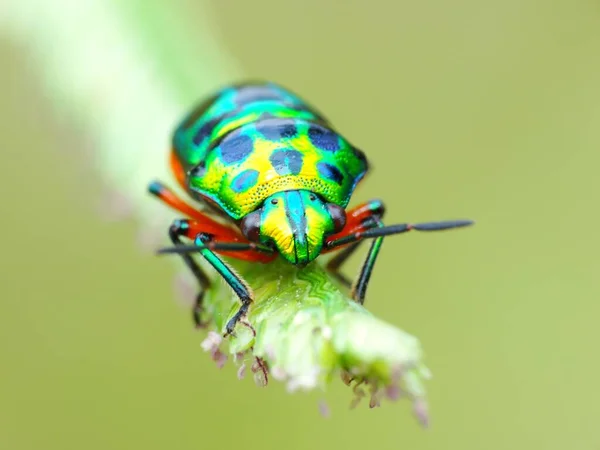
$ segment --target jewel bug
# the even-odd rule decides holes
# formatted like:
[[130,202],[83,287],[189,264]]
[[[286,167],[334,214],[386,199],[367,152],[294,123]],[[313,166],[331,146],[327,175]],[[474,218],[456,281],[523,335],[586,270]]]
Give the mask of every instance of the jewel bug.
[[[239,309],[226,325],[225,336],[232,333],[237,323],[244,317],[253,301],[252,289],[221,256],[267,264],[279,256],[291,264],[302,267],[324,254],[339,251],[326,265],[327,270],[351,291],[351,297],[360,304],[364,302],[367,286],[384,237],[413,230],[432,231],[463,227],[474,222],[465,220],[384,226],[383,219],[385,209],[382,201],[375,199],[347,210],[353,191],[368,171],[369,165],[364,153],[337,131],[321,113],[286,88],[271,82],[248,82],[225,87],[197,106],[177,127],[172,137],[170,165],[176,181],[192,199],[205,207],[201,209],[189,205],[163,184],[155,180],[149,186],[149,192],[186,216],[170,225],[169,236],[175,247],[162,249],[158,252],[179,254],[199,283],[199,290],[193,310],[195,325],[202,326],[200,314],[204,292],[210,285],[210,279],[191,256],[196,253],[203,257],[231,287],[241,302]],[[341,273],[341,266],[365,239],[373,239],[359,273],[353,282]],[[183,238],[191,241],[191,245],[185,245]]]

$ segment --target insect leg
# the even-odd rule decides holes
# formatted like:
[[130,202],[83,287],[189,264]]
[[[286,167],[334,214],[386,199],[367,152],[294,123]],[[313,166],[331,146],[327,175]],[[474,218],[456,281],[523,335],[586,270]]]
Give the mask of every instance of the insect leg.
[[344,262],[353,254],[360,245],[361,241],[352,244],[343,249],[328,261],[326,268],[339,282],[347,288],[350,289],[352,285],[352,281],[345,275],[341,271],[341,267]]
[[199,248],[199,252],[206,260],[223,278],[233,290],[240,300],[241,304],[239,309],[226,325],[226,330],[225,337],[233,333],[235,327],[242,317],[246,315],[249,307],[253,301],[253,294],[251,289],[245,281],[233,269],[208,247],[204,245],[212,239],[208,235],[199,233],[194,242]]
[[[340,271],[341,265],[353,254],[360,245],[362,240],[352,243],[329,261],[326,268],[339,280],[346,286],[351,289],[351,297],[359,303],[363,305],[366,290],[374,265],[383,241],[382,236],[374,240],[371,245],[364,261],[358,276],[353,283],[345,276]],[[341,234],[349,234],[369,229],[374,227],[383,226],[381,220],[385,212],[385,208],[382,202],[378,200],[372,200],[355,208],[348,213],[349,219],[347,225]]]
[[335,238],[332,236],[326,240],[325,247],[327,252],[332,250],[338,247],[347,245],[368,238],[380,237],[405,233],[413,230],[426,232],[439,231],[470,226],[475,223],[470,220],[452,220],[450,221],[432,222],[415,224],[405,223],[388,226],[383,226],[367,229],[363,231],[354,231],[340,237]]
[[[198,316],[201,309],[201,305],[204,294],[210,285],[208,278],[191,256],[191,252],[197,252],[218,272],[234,291],[241,303],[241,307],[227,324],[225,336],[231,334],[239,321],[247,312],[250,305],[253,301],[253,294],[251,289],[245,281],[222,259],[212,250],[227,247],[232,254],[237,251],[241,253],[253,251],[258,252],[258,250],[248,250],[248,248],[254,248],[256,244],[237,243],[216,241],[214,236],[202,231],[202,223],[184,219],[175,221],[170,229],[170,235],[175,247],[171,249],[165,249],[160,253],[179,253],[201,284],[201,291],[198,296],[196,306],[194,310],[194,319],[197,325],[200,323]],[[194,246],[183,246],[180,237],[186,237],[194,240]],[[266,255],[272,258],[274,255]],[[179,252],[174,250],[184,250]]]
[[[366,257],[362,265],[358,276],[355,280],[352,286],[351,293],[352,298],[360,304],[364,304],[366,290],[378,255],[383,241],[383,237],[378,237],[372,241],[372,242]],[[374,218],[375,226],[383,228],[383,224],[379,218]]]
[[[210,286],[210,280],[203,270],[189,254],[182,254],[181,256],[185,264],[191,271],[199,283],[199,291],[196,297],[193,309],[192,310],[192,316],[196,327],[201,327],[204,325],[201,320],[200,315],[202,308],[202,304],[205,293]],[[187,237],[190,229],[190,221],[186,219],[173,221],[174,222],[169,229],[169,236],[174,245],[183,245],[181,239],[182,235]]]
[[[169,206],[174,209],[193,219],[193,221],[187,223],[191,230],[187,236],[192,241],[199,232],[212,236],[213,240],[244,243],[250,243],[238,231],[217,221],[200,211],[189,205],[179,198],[175,193],[160,182],[156,181],[151,183],[148,187],[149,192]],[[225,250],[220,253],[233,258],[249,261],[266,263],[273,259],[273,255],[269,255],[249,248],[248,251],[238,251],[228,252]]]
[[[227,240],[238,241],[241,237],[233,230],[221,224],[192,207],[179,198],[175,193],[170,190],[160,182],[156,181],[151,183],[148,187],[149,192],[172,208],[202,223],[202,228],[203,232],[222,237]],[[181,254],[182,259],[198,281],[200,288],[195,300],[194,306],[192,311],[194,323],[198,328],[203,326],[200,316],[204,296],[206,291],[210,285],[210,280],[201,268],[189,254]],[[175,221],[169,229],[169,236],[174,245],[182,245],[181,238],[183,236],[193,239],[197,233],[191,234],[197,227],[190,226],[196,222],[192,222],[186,219]],[[250,252],[240,253],[232,255],[241,259],[258,260],[266,256]]]
[[178,197],[174,192],[158,181],[154,181],[148,185],[148,191],[170,207],[182,213],[186,216],[199,221],[205,222],[208,227],[224,228],[224,226],[207,215],[193,207],[189,205]]
[[384,226],[379,217],[375,216],[368,227],[364,226],[362,230],[344,230],[336,236],[332,236],[326,241],[325,246],[328,252],[338,247],[350,245],[350,249],[362,240],[368,238],[376,238],[372,244],[366,259],[356,280],[352,288],[352,297],[359,303],[364,303],[364,297],[369,280],[377,257],[382,243],[382,237],[390,235],[404,233],[412,230],[423,231],[440,231],[450,229],[463,227],[472,225],[474,221],[466,220],[459,220],[440,222],[435,222],[416,224],[400,224],[389,226]]

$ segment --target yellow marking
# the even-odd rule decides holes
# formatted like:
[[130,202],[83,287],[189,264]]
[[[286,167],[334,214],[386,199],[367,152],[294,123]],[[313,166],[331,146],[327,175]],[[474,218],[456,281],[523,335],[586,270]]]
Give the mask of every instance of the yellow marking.
[[309,205],[306,206],[305,212],[308,230],[307,231],[307,236],[309,243],[309,248],[321,248],[324,234],[329,231],[331,226],[327,216],[317,211]]
[[261,226],[261,233],[271,237],[279,249],[283,252],[288,254],[292,252],[294,243],[292,234],[285,211],[285,203],[281,200],[275,207],[271,207],[267,213],[263,214]]
[[219,129],[215,137],[217,139],[234,129],[238,128],[242,126],[255,121],[259,117],[260,113],[256,112],[250,112],[243,115],[235,119],[232,119]]

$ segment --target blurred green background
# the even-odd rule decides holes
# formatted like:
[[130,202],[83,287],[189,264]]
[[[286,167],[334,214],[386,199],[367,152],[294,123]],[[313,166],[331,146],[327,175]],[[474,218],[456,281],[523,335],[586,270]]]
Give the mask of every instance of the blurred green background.
[[[211,80],[219,85],[245,77],[267,78],[287,85],[318,107],[369,156],[374,170],[355,196],[355,202],[381,196],[388,205],[387,223],[469,217],[478,221],[473,229],[435,235],[407,235],[387,239],[370,286],[367,305],[375,314],[421,338],[434,377],[428,384],[433,427],[425,431],[418,426],[405,402],[349,411],[350,390],[335,382],[326,396],[332,418],[322,419],[317,410],[318,393],[288,395],[278,382],[259,390],[249,378],[239,383],[230,364],[220,372],[198,346],[203,337],[192,329],[188,311],[178,306],[172,288],[173,266],[139,249],[137,221],[106,222],[97,207],[107,190],[104,168],[86,167],[86,155],[104,151],[83,127],[57,114],[44,82],[44,68],[36,64],[25,45],[3,34],[0,44],[0,129],[2,202],[0,228],[0,449],[176,449],[242,447],[250,449],[365,448],[394,449],[600,449],[599,364],[597,353],[600,288],[597,232],[600,152],[600,9],[597,2],[568,0],[446,1],[237,1],[145,3],[140,0],[118,3],[122,15],[153,48],[152,55],[189,106],[218,85],[201,84],[220,61],[198,58],[208,34],[236,65],[238,72]],[[167,135],[163,154],[145,154],[161,164],[167,152]],[[347,272],[357,269],[356,257]]]

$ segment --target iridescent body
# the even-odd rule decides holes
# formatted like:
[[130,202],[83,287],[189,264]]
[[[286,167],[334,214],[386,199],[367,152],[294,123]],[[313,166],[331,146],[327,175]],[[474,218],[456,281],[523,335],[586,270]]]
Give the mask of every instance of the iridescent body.
[[[208,278],[191,257],[191,252],[199,253],[223,276],[240,298],[242,305],[239,312],[227,325],[227,335],[245,313],[252,301],[251,289],[217,254],[248,260],[267,263],[279,255],[292,264],[303,266],[326,252],[342,249],[328,264],[328,268],[346,285],[352,285],[337,269],[365,238],[375,238],[359,274],[353,285],[352,296],[361,303],[384,236],[416,229],[427,230],[445,229],[468,225],[471,221],[457,221],[416,225],[401,224],[385,228],[381,220],[384,210],[382,201],[374,200],[346,211],[354,190],[369,169],[365,155],[336,130],[322,115],[294,94],[276,84],[259,82],[226,87],[200,105],[182,121],[175,131],[172,142],[171,167],[179,183],[194,200],[211,207],[211,213],[202,212],[184,203],[158,181],[150,185],[150,192],[189,217],[175,222],[169,232],[176,247],[170,251],[179,253],[198,279],[201,286],[194,317],[199,324],[198,312],[203,293],[209,284]],[[182,247],[181,236],[193,240],[194,246]],[[227,225],[215,218],[225,219]]]
[[[334,225],[325,204],[330,203],[345,208],[355,187],[368,170],[364,154],[333,129],[323,117],[294,95],[272,83],[226,88],[219,93],[206,105],[202,105],[183,121],[174,134],[173,145],[176,162],[186,174],[181,183],[194,198],[214,203],[234,220],[240,220],[264,204],[261,220],[262,243],[274,242],[283,257],[294,263],[307,263],[319,255],[324,237],[334,232]],[[297,233],[295,242],[293,230],[303,230],[305,234]]]

